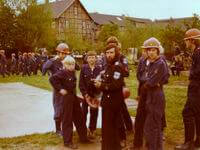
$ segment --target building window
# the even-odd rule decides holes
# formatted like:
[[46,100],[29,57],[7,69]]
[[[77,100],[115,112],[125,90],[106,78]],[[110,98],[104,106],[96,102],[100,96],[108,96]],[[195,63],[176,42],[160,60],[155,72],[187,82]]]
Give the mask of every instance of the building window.
[[56,28],[56,24],[55,21],[51,23],[53,24],[51,25],[53,29],[54,28],[55,29]]
[[74,8],[74,13],[77,17],[78,11],[78,9],[76,5]]
[[90,29],[90,24],[87,24],[87,29]]
[[86,29],[86,22],[84,21],[83,20],[82,25],[83,29]]
[[58,27],[59,25],[59,33],[61,33],[62,29],[62,23],[60,19],[58,23],[59,23]]
[[67,19],[65,22],[65,27],[68,28],[69,28],[69,21]]

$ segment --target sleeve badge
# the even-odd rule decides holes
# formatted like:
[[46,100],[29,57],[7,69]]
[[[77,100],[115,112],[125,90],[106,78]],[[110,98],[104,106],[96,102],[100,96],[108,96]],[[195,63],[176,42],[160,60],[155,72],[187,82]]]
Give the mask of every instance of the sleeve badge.
[[120,78],[121,74],[120,72],[114,72],[113,78],[117,80]]

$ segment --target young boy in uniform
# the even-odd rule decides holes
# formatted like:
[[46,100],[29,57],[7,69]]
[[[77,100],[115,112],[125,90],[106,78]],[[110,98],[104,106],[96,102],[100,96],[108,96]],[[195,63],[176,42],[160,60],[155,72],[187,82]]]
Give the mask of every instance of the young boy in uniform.
[[65,146],[72,149],[78,149],[77,145],[74,144],[72,140],[73,134],[73,123],[74,123],[79,136],[81,142],[84,143],[90,143],[90,142],[87,137],[87,130],[86,125],[83,120],[83,114],[80,105],[80,103],[76,95],[76,85],[75,66],[75,62],[74,58],[70,56],[66,56],[64,60],[62,61],[63,65],[63,69],[61,70],[60,70],[49,78],[50,82],[55,90],[59,92],[63,101],[62,121],[62,128],[64,143]]

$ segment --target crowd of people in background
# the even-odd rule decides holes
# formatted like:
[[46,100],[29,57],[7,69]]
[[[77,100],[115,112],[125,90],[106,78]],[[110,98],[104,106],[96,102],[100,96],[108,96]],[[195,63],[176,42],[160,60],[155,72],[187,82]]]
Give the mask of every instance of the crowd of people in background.
[[42,67],[45,62],[49,59],[49,57],[46,50],[42,51],[42,54],[32,52],[30,53],[23,53],[19,52],[17,55],[14,53],[11,54],[11,59],[7,59],[5,54],[5,50],[0,50],[0,76],[1,74],[3,78],[4,77],[12,75],[17,75],[26,76],[37,75],[40,70],[42,73]]
[[[4,77],[12,75],[29,76],[34,75],[38,75],[39,72],[43,73],[42,72],[43,64],[53,57],[54,57],[53,55],[49,55],[47,51],[48,50],[42,50],[40,55],[40,53],[28,52],[30,53],[25,52],[25,53],[18,52],[18,54],[13,53],[11,54],[11,58],[6,57],[5,52],[5,50],[0,50],[0,76]],[[104,65],[105,63],[105,58],[104,53],[101,53],[97,58],[97,63],[100,65]],[[81,63],[86,64],[87,62],[86,58],[85,56],[87,55],[83,55],[82,58],[83,62]]]
[[191,65],[191,60],[192,62],[191,55],[189,53],[181,51],[181,52],[178,53],[172,57],[172,62],[171,60],[170,66],[171,72],[173,76],[180,76],[180,73],[181,71],[185,71],[189,70],[189,69]]
[[[53,56],[48,55],[47,50],[43,50],[40,55],[40,53],[28,52],[30,53],[25,52],[25,53],[18,52],[18,54],[12,53],[11,55],[11,59],[6,58],[5,54],[5,50],[0,50],[0,76],[1,74],[3,78],[4,77],[12,75],[18,75],[27,76],[36,75],[39,73],[37,72],[42,72],[42,67],[45,62]],[[189,70],[189,69],[191,65],[191,57],[189,53],[178,50],[180,51],[177,54],[173,56],[169,64],[170,69],[173,76],[180,76],[180,72]],[[100,65],[105,65],[105,57],[104,53],[101,53],[97,58],[97,63]],[[87,54],[88,53],[84,53],[82,56],[83,64],[86,64],[87,62],[86,58]]]

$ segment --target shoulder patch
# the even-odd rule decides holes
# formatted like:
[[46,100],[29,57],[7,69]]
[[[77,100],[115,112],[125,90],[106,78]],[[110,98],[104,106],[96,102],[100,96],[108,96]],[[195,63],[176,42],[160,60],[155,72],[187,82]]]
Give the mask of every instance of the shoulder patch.
[[114,72],[113,78],[117,80],[120,78],[121,74],[120,72]]

